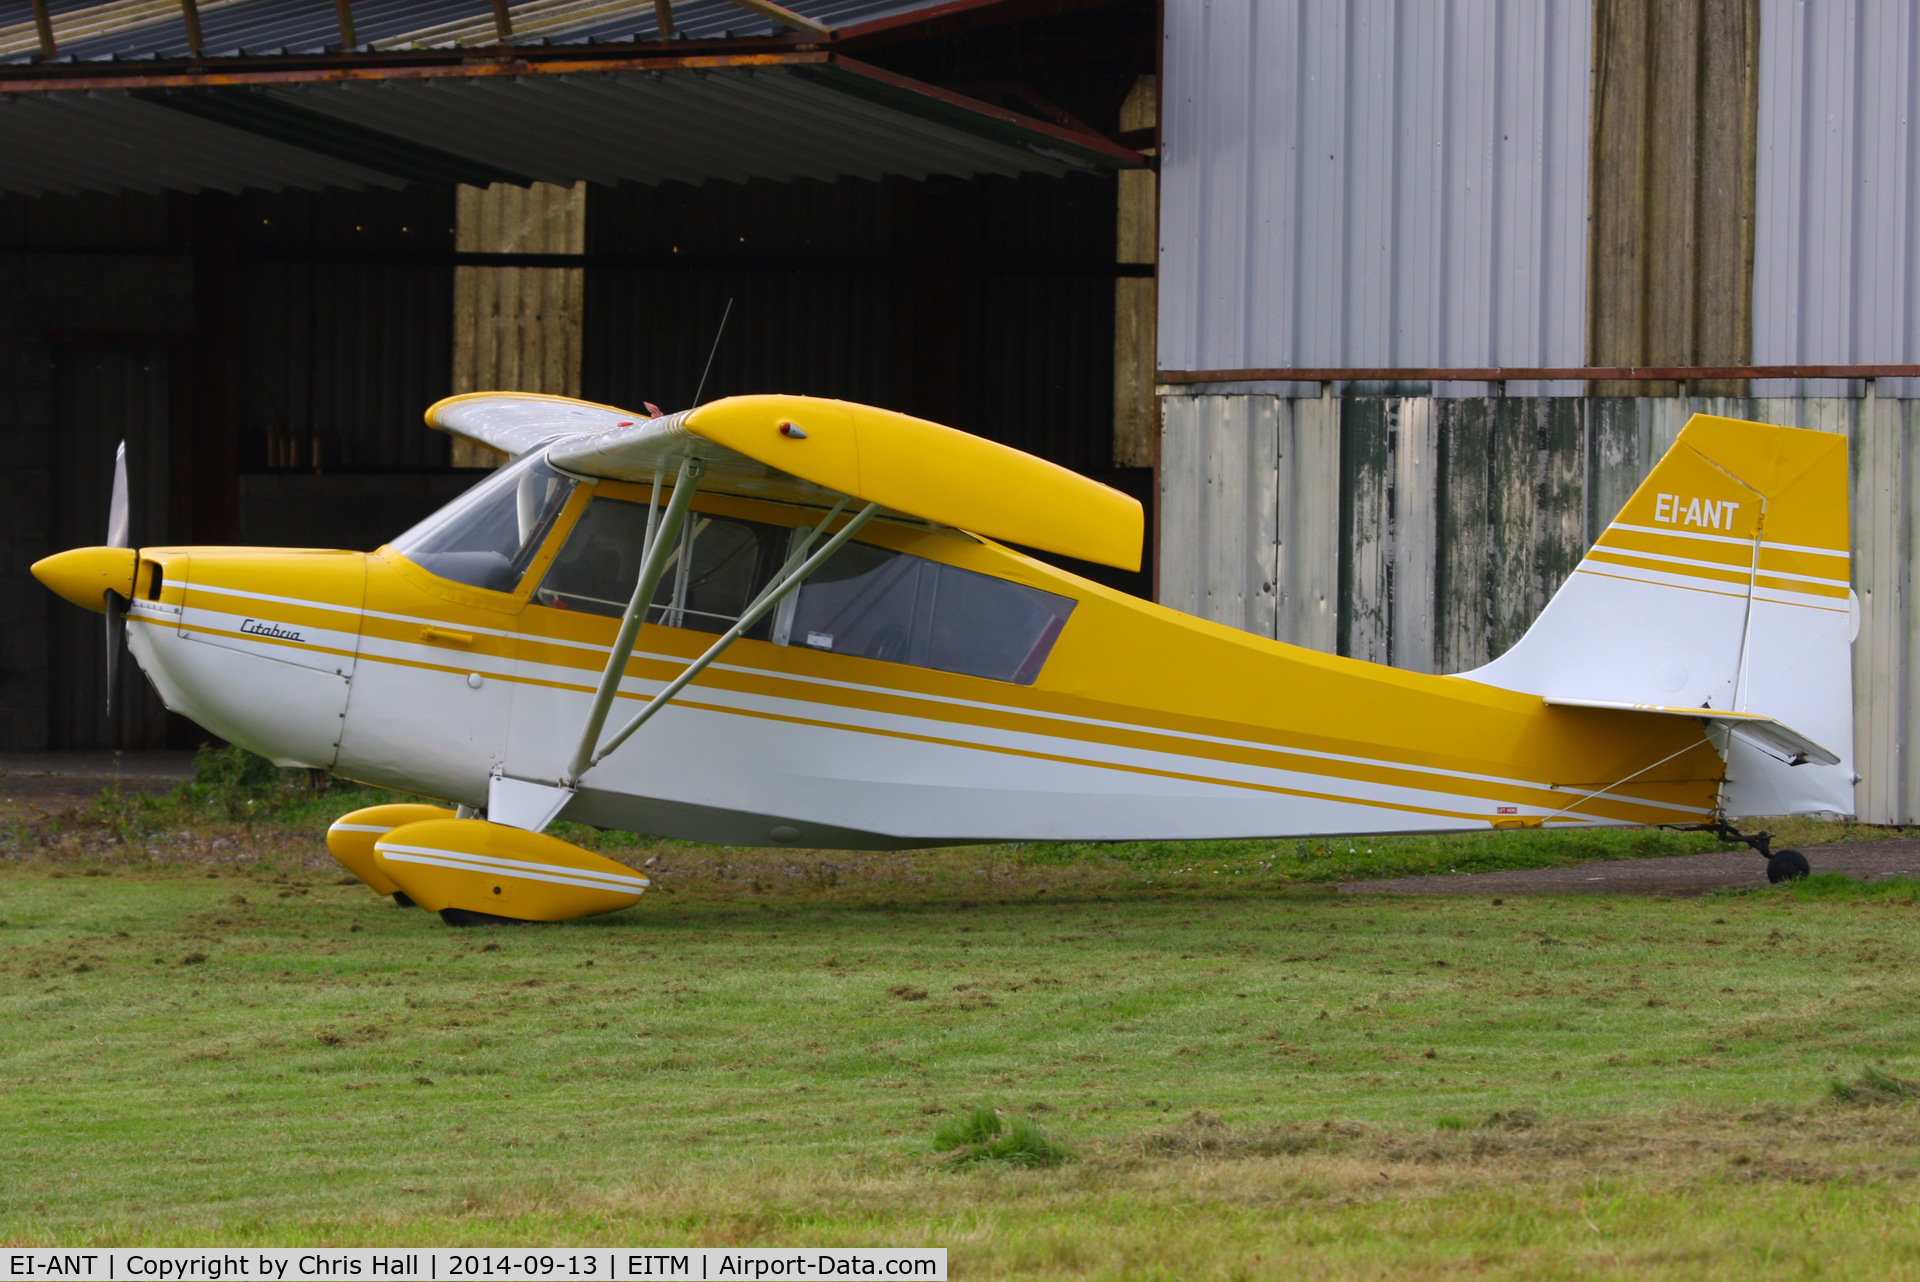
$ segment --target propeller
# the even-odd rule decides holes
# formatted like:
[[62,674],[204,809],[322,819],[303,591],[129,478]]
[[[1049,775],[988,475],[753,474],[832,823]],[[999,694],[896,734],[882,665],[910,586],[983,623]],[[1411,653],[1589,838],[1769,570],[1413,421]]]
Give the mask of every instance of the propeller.
[[[106,546],[121,548],[131,547],[126,445],[123,439],[116,453],[108,516]],[[116,686],[120,651],[124,643],[126,600],[109,589],[105,595],[106,642],[106,713],[111,721],[114,690]]]

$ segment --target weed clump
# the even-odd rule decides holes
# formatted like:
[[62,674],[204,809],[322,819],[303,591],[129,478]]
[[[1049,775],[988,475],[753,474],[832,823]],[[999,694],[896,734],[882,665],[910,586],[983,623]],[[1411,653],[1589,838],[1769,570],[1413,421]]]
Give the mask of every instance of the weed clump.
[[1839,1103],[1865,1107],[1900,1104],[1920,1097],[1920,1082],[1895,1076],[1873,1065],[1864,1066],[1858,1078],[1852,1083],[1836,1081],[1829,1088],[1831,1096]]
[[1514,1108],[1489,1114],[1482,1122],[1482,1128],[1492,1130],[1522,1131],[1531,1129],[1539,1124],[1540,1116],[1535,1110],[1524,1108]]
[[983,1106],[942,1122],[935,1129],[933,1144],[935,1151],[949,1154],[948,1161],[956,1165],[964,1165],[985,1161],[1001,1162],[1011,1166],[1034,1168],[1056,1167],[1072,1159],[1073,1154],[1029,1118],[1017,1118],[1008,1123],[996,1110]]

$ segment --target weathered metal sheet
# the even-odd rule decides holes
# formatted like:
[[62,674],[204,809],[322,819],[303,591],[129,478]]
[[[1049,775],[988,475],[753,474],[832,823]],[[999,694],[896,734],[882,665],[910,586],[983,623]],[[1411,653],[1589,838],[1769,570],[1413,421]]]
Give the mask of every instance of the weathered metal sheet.
[[1343,402],[1340,423],[1340,482],[1343,555],[1340,566],[1339,652],[1377,663],[1390,663],[1393,590],[1393,491],[1394,465],[1390,401],[1369,398]]
[[1335,649],[1340,567],[1336,529],[1341,519],[1340,449],[1337,403],[1266,396],[1224,397],[1166,397],[1162,443],[1161,540],[1163,603],[1267,637],[1324,650]]
[[1159,360],[1162,369],[1577,363],[1582,355],[1588,170],[1589,0],[1481,0],[1445,5],[1403,5],[1384,0],[1282,0],[1254,5],[1172,0],[1165,6]]
[[1488,582],[1492,563],[1490,508],[1492,401],[1460,398],[1436,402],[1438,465],[1436,472],[1436,550],[1435,563],[1436,639],[1434,671],[1464,671],[1486,661],[1491,614]]
[[1433,398],[1407,398],[1395,402],[1393,548],[1394,605],[1390,636],[1391,661],[1395,666],[1421,672],[1435,671],[1437,633],[1436,588],[1439,493],[1439,438]]
[[1277,576],[1276,486],[1279,470],[1275,397],[1191,397],[1169,403],[1163,443],[1162,534],[1163,582],[1174,581],[1186,590],[1175,608],[1271,638],[1275,633],[1274,587]]
[[1493,402],[1490,415],[1488,518],[1491,544],[1488,589],[1489,622],[1488,645],[1491,654],[1503,653],[1519,640],[1538,611],[1537,559],[1541,460],[1535,405],[1526,400],[1502,398]]
[[1327,651],[1335,649],[1338,621],[1339,549],[1335,533],[1340,509],[1339,474],[1339,402],[1330,397],[1275,401],[1278,474],[1273,485],[1279,512],[1275,522],[1279,540],[1275,561],[1276,640]]
[[[1920,12],[1906,0],[1857,0],[1842,4],[1815,4],[1797,0],[1761,0],[1761,22],[1753,356],[1756,363],[1911,362],[1920,354],[1920,197],[1920,141],[1913,103],[1920,81]],[[1770,382],[1755,384],[1755,395],[1771,397],[1859,393],[1843,384]],[[1911,379],[1905,387],[1882,385],[1880,395],[1920,396]]]
[[1907,746],[1908,733],[1915,724],[1910,666],[1913,658],[1914,609],[1911,590],[1913,473],[1913,419],[1911,403],[1875,399],[1851,442],[1854,589],[1861,605],[1860,630],[1854,642],[1855,724],[1856,813],[1870,822],[1911,821],[1920,805]]

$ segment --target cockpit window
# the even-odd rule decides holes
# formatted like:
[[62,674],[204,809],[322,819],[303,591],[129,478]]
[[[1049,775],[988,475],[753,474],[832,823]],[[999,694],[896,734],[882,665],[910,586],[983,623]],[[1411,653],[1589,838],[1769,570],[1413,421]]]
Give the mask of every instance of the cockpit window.
[[392,542],[392,547],[429,573],[467,585],[502,592],[513,592],[572,492],[575,482],[548,467],[536,453],[502,468]]
[[[786,528],[690,511],[653,599],[646,622],[713,633],[723,632],[732,625],[776,572],[791,536]],[[646,504],[598,497],[589,503],[534,593],[536,604],[614,617],[622,616],[637,585],[647,520]],[[764,640],[771,623],[765,618],[747,636]]]
[[1022,684],[1032,684],[1075,604],[1072,599],[987,575],[860,543],[847,543],[800,588],[786,633],[792,645]]

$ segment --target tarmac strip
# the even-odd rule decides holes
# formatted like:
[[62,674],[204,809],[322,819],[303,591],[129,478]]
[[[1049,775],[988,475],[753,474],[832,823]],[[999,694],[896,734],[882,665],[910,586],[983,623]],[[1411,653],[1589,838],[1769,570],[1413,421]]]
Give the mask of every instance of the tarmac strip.
[[[1341,883],[1341,893],[1443,894],[1488,896],[1583,893],[1663,895],[1698,895],[1717,888],[1766,886],[1766,862],[1758,855],[1744,850],[1684,856],[1598,862],[1567,867],[1408,877]],[[1814,873],[1839,872],[1868,882],[1896,876],[1920,877],[1920,838],[1889,839],[1796,847],[1807,857]]]

